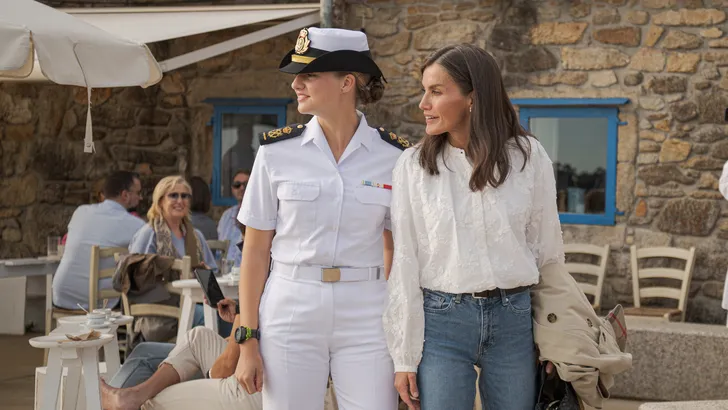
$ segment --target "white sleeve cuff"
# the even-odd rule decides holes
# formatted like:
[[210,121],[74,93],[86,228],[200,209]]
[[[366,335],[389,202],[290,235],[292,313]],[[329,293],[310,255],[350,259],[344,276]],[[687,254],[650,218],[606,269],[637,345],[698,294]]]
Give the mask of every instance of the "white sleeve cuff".
[[395,372],[398,373],[402,372],[407,373],[417,373],[418,366],[399,365],[395,365]]

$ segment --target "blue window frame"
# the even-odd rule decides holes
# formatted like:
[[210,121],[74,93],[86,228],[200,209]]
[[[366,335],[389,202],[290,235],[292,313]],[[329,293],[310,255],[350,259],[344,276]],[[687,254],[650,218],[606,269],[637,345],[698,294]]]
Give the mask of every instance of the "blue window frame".
[[232,206],[237,203],[230,191],[233,174],[237,169],[251,169],[258,145],[257,135],[261,132],[285,126],[287,122],[286,116],[287,106],[293,101],[289,99],[209,99],[204,101],[214,106],[214,113],[209,125],[213,125],[213,167],[211,188],[213,205],[220,206]]
[[615,215],[620,213],[616,208],[616,182],[618,126],[623,125],[618,118],[619,106],[626,104],[630,100],[622,98],[608,99],[512,99],[513,104],[519,107],[521,125],[536,135],[554,162],[560,220],[562,224],[615,225]]

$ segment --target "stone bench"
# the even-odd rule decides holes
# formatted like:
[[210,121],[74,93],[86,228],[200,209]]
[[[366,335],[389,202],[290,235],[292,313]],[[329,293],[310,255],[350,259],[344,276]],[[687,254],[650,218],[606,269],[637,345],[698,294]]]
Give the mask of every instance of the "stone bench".
[[[728,329],[724,326],[687,323],[671,323],[655,320],[627,317],[628,332],[627,351],[633,354],[633,368],[629,371],[617,376],[615,381],[615,385],[610,391],[612,397],[634,399],[644,401],[667,401],[728,400],[728,394]],[[688,407],[658,407],[661,409],[684,408]],[[728,404],[723,407],[704,407],[728,409]],[[657,407],[644,407],[649,410]]]
[[645,403],[640,406],[638,410],[723,410],[728,409],[728,401],[686,401],[684,402],[674,402],[652,403]]

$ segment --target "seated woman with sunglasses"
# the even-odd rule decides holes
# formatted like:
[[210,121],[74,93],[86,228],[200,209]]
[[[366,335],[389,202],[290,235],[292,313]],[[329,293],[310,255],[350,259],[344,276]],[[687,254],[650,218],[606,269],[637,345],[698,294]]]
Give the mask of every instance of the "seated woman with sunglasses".
[[[129,246],[130,253],[145,254],[157,254],[174,258],[191,257],[194,265],[203,265],[212,269],[217,269],[214,257],[201,232],[193,228],[190,219],[191,187],[182,176],[169,176],[162,179],[155,187],[151,206],[147,214],[148,223],[141,228],[133,237]],[[135,340],[146,341],[167,342],[177,334],[177,319],[162,317],[143,317],[136,320],[134,326]],[[192,326],[202,325],[204,320],[202,305],[197,305]],[[169,304],[178,303],[178,297],[174,296],[175,301],[170,299]]]

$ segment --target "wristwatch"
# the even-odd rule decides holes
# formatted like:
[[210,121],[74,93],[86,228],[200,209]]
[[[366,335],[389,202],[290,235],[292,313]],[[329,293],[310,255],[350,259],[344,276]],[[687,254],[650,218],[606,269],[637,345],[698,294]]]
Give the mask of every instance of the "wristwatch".
[[260,339],[260,331],[257,329],[253,329],[243,326],[241,326],[235,330],[235,339],[236,343],[241,344],[250,339]]

